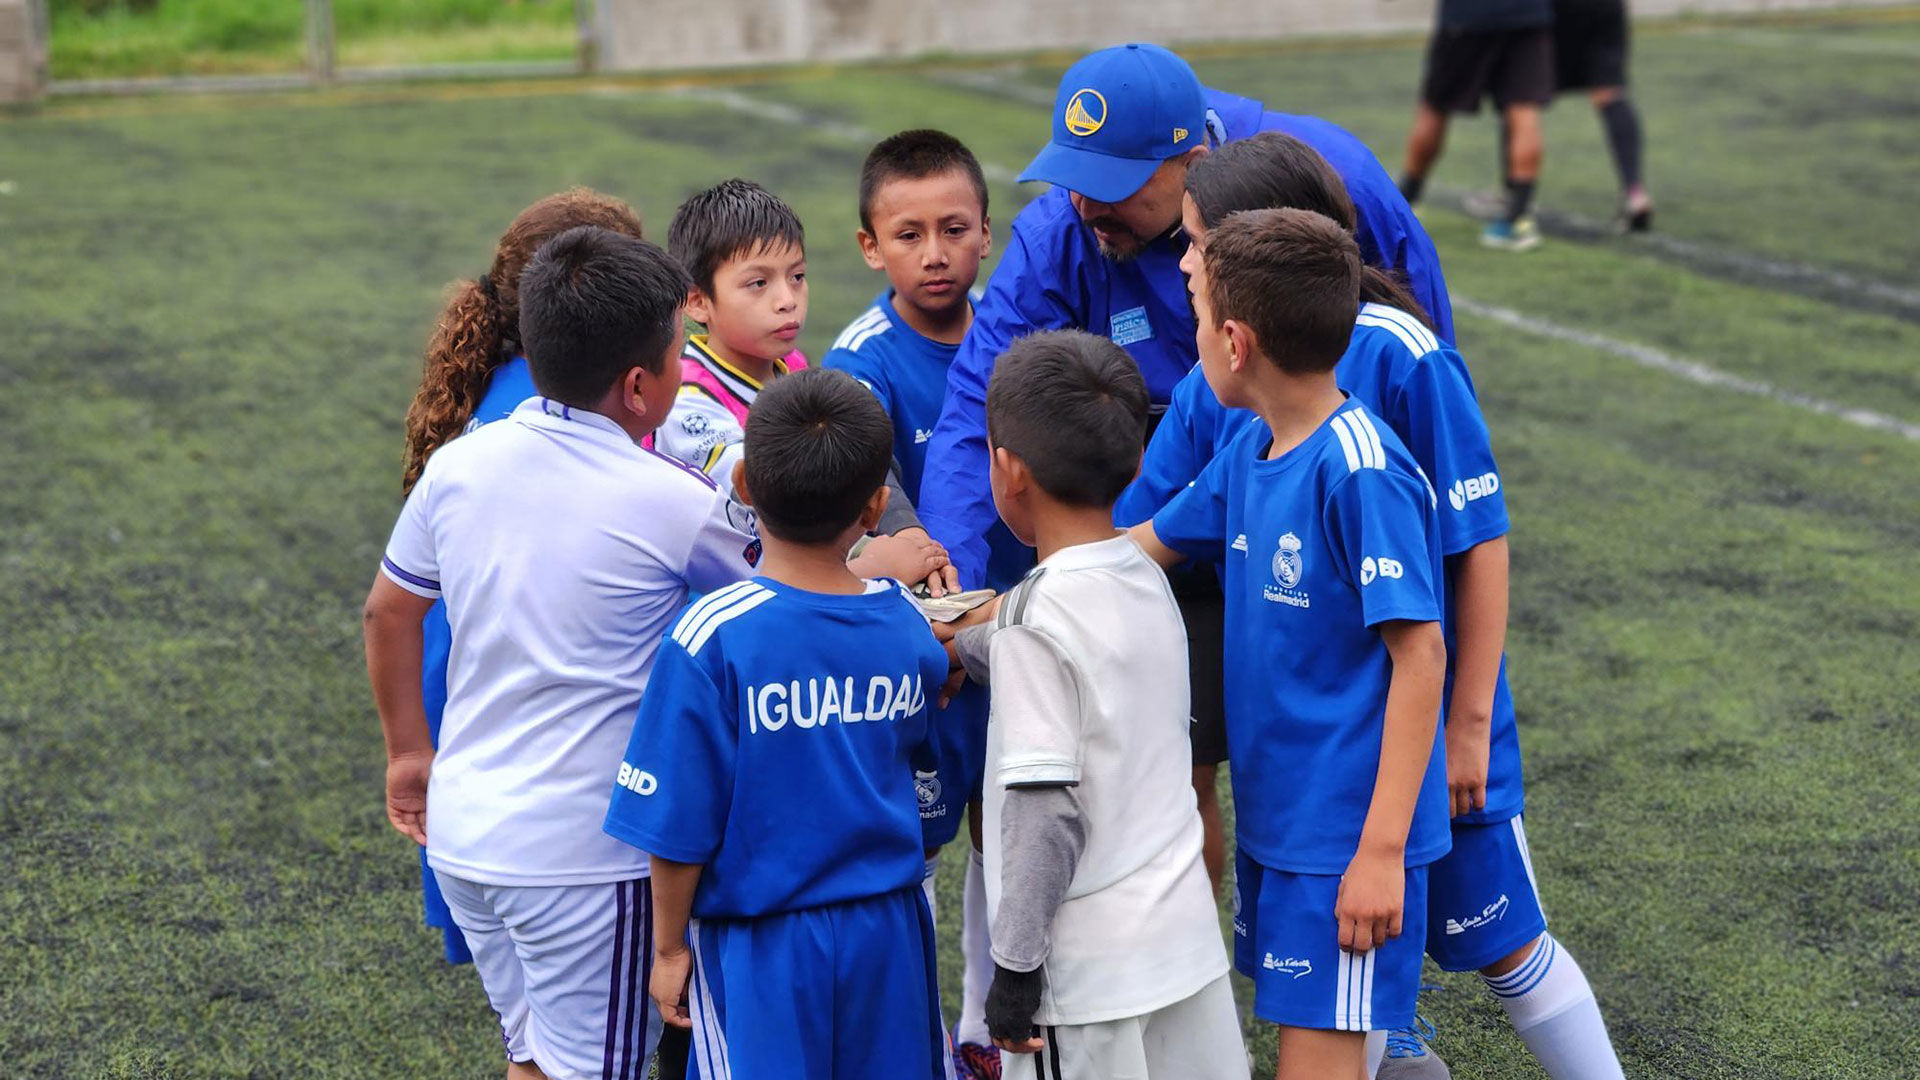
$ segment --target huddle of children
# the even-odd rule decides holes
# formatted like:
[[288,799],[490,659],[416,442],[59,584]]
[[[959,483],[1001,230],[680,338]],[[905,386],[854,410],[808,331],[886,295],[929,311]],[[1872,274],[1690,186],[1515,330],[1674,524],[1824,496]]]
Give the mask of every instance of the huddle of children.
[[[1010,1077],[1244,1077],[1248,1068],[1190,780],[1185,630],[1159,563],[1212,562],[1226,583],[1230,762],[1238,811],[1234,961],[1255,980],[1255,1013],[1282,1025],[1281,1076],[1365,1076],[1364,1034],[1410,1024],[1427,934],[1428,869],[1450,849],[1449,814],[1485,804],[1451,799],[1439,720],[1448,671],[1441,501],[1420,462],[1339,366],[1368,315],[1411,337],[1418,318],[1362,297],[1401,298],[1363,267],[1346,219],[1302,209],[1189,210],[1189,274],[1202,361],[1147,449],[1149,397],[1133,361],[1110,340],[1072,331],[1031,335],[999,358],[987,394],[992,494],[1006,528],[1039,557],[1017,587],[957,623],[931,628],[909,585],[938,597],[954,585],[944,551],[916,525],[909,502],[989,237],[985,186],[971,153],[940,132],[907,132],[877,146],[861,181],[862,253],[892,284],[839,338],[823,371],[792,350],[807,313],[804,234],[791,210],[759,186],[731,179],[681,206],[662,252],[618,202],[577,190],[534,205],[508,231],[490,274],[454,296],[409,422],[410,490],[366,605],[367,661],[387,742],[389,820],[417,843],[502,1024],[511,1077],[636,1077],[695,1068],[702,1077],[947,1078],[955,1069],[938,1002],[928,855],[956,835],[959,804],[980,799],[993,975],[984,1018]],[[1518,937],[1477,967],[1546,936],[1516,915]]]

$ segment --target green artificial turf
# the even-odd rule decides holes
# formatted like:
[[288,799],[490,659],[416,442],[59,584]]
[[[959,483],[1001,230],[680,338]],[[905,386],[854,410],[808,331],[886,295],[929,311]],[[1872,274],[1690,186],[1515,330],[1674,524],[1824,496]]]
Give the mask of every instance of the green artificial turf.
[[[497,1076],[498,1036],[471,969],[447,969],[418,921],[415,859],[380,813],[381,752],[360,658],[358,609],[398,502],[400,424],[445,281],[484,269],[499,229],[532,198],[580,182],[630,198],[658,236],[680,197],[729,174],[768,181],[809,223],[813,306],[803,345],[816,356],[880,285],[853,248],[855,175],[869,136],[923,123],[950,127],[996,167],[1016,171],[1044,137],[1055,63],[786,72],[766,81],[672,93],[648,83],[580,83],[53,105],[0,125],[0,820],[0,1059],[27,1077]],[[1920,1055],[1920,743],[1920,444],[1771,399],[1698,384],[1472,314],[1462,306],[1458,329],[1495,437],[1514,523],[1511,666],[1529,778],[1528,830],[1554,930],[1592,978],[1631,1077],[1908,1077]],[[1771,24],[1690,24],[1640,35],[1634,67],[1662,236],[1732,259],[1784,261],[1906,292],[1920,290],[1919,238],[1904,190],[1914,147],[1909,23],[1877,17]],[[1471,220],[1438,204],[1426,216],[1458,297],[1920,425],[1920,317],[1801,288],[1793,276],[1719,272],[1647,242],[1564,240],[1521,258],[1478,249]],[[1389,42],[1207,52],[1197,66],[1212,83],[1350,125],[1394,167],[1418,72],[1418,47]],[[1476,978],[1440,975],[1421,1002],[1461,1080],[1540,1076]],[[1570,98],[1551,112],[1543,208],[1604,219],[1613,186],[1591,110]],[[1462,190],[1487,183],[1492,127],[1462,124],[1435,183]],[[941,878],[947,994],[956,995],[957,857]],[[1024,195],[1001,178],[992,189],[1001,234]],[[1271,1075],[1272,1029],[1253,1028],[1258,1069]]]

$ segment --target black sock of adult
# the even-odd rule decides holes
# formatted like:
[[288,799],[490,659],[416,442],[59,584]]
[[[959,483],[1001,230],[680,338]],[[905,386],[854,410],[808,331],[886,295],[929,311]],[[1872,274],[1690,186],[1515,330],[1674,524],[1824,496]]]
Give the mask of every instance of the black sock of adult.
[[1637,112],[1630,99],[1622,97],[1608,103],[1599,110],[1606,137],[1623,190],[1642,184],[1642,133]]
[[1508,199],[1508,211],[1506,218],[1509,222],[1518,220],[1528,212],[1534,194],[1535,182],[1531,180],[1521,181],[1510,179],[1506,183]]

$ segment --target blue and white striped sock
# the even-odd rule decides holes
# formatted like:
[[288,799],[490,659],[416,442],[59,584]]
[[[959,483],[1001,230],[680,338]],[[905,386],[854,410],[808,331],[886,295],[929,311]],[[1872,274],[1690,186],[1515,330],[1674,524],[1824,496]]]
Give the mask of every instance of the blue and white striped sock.
[[1590,986],[1581,968],[1550,934],[1543,934],[1525,962],[1506,975],[1484,978],[1508,1014],[1514,1028],[1552,1080],[1623,1080],[1623,1074]]

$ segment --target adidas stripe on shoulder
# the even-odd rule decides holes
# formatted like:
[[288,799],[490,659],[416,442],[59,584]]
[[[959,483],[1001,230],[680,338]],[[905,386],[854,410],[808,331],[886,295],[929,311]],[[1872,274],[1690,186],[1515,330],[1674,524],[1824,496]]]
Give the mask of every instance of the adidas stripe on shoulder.
[[1364,409],[1351,409],[1335,415],[1330,421],[1343,449],[1350,472],[1355,472],[1364,468],[1386,469],[1387,459],[1377,428]]
[[707,595],[685,612],[672,631],[671,638],[695,656],[719,627],[768,601],[777,594],[750,580],[733,584]]
[[1362,306],[1355,324],[1386,330],[1394,334],[1416,359],[1441,349],[1441,344],[1437,337],[1411,313],[1387,305],[1369,302]]
[[997,628],[1001,629],[1022,624],[1027,612],[1035,586],[1045,573],[1045,567],[1036,567],[1003,596],[997,616]]
[[834,341],[832,348],[857,352],[862,344],[871,338],[889,329],[891,324],[885,312],[876,304],[849,324]]

